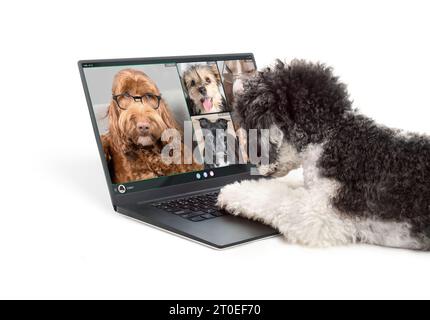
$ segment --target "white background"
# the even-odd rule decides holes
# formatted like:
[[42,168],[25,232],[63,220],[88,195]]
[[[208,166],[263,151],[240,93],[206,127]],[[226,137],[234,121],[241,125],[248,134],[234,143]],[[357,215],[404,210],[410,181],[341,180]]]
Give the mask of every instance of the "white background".
[[0,79],[1,94],[0,221],[0,298],[215,298],[430,298],[430,254],[365,246],[354,246],[320,250],[290,245],[278,238],[219,252],[172,236],[127,219],[113,212],[104,179],[76,63],[78,59],[226,53],[254,51],[259,68],[280,58],[289,60],[296,57],[322,61],[334,66],[337,73],[347,82],[356,106],[382,123],[405,129],[429,133],[430,48],[428,38],[430,28],[429,1],[256,1],[218,1],[214,3],[199,1],[50,1],[2,1],[0,5],[1,58]]

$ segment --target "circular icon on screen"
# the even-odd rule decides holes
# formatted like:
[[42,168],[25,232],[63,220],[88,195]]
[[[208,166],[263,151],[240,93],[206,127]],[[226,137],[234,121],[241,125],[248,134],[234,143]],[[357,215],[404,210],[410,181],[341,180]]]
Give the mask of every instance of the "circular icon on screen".
[[211,177],[214,177],[215,173],[214,175],[214,171],[210,171],[209,174]]
[[206,172],[203,173],[204,178],[207,178],[208,177],[208,173]]
[[201,174],[197,173],[196,176],[196,178],[200,180],[201,178]]
[[125,186],[123,185],[119,185],[118,188],[118,192],[122,194],[126,193],[127,190]]

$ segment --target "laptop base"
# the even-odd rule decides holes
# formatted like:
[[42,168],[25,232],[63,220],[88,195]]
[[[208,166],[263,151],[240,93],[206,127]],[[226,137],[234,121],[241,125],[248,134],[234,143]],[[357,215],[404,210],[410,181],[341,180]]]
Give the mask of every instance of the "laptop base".
[[255,221],[251,221],[243,218],[230,215],[226,215],[211,219],[198,222],[194,222],[153,207],[149,205],[141,205],[137,204],[129,206],[116,208],[118,212],[131,218],[165,231],[210,247],[216,249],[223,249],[262,239],[279,235],[278,232],[270,227]]

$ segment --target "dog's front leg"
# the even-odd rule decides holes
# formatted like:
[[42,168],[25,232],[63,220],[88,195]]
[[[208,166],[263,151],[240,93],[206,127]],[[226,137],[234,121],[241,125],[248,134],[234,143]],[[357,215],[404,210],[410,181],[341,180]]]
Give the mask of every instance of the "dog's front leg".
[[263,179],[259,180],[253,180],[238,182],[228,185],[222,189],[218,198],[218,202],[219,206],[234,215],[239,215],[250,219],[257,220],[269,225],[273,225],[273,223],[276,218],[281,212],[279,205],[280,200],[285,196],[284,193],[290,188],[287,183],[278,179]]
[[296,187],[292,188],[286,182],[279,179],[272,180],[246,181],[229,185],[222,189],[218,199],[219,205],[232,214],[241,216],[262,222],[273,227],[281,232],[289,242],[316,247],[324,247],[351,243],[356,241],[356,228],[353,222],[340,217],[330,203],[330,194],[317,188]]

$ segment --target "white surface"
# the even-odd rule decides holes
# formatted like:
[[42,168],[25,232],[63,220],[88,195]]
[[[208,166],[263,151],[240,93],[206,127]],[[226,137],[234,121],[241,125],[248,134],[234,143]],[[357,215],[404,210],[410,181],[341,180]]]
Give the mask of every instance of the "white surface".
[[[100,164],[76,63],[78,59],[176,55],[254,51],[260,68],[278,57],[290,59],[296,57],[322,60],[336,67],[336,71],[347,82],[356,105],[369,115],[388,125],[429,133],[430,104],[429,99],[430,50],[428,36],[430,26],[428,1],[313,1],[282,2],[269,1],[248,5],[230,1],[218,1],[216,7],[225,9],[227,14],[219,15],[212,5],[200,1],[182,2],[113,1],[91,2],[4,1],[0,4],[2,39],[0,85],[2,89],[0,137],[2,148],[0,162],[2,172],[0,222],[0,298],[366,298],[430,298],[430,254],[365,246],[357,246],[317,250],[288,245],[278,238],[226,251],[215,251],[152,229],[113,213]],[[212,12],[216,16],[203,23],[201,12]]]

